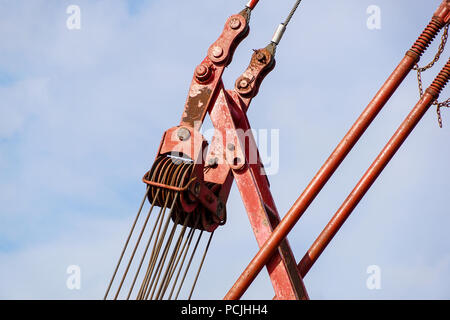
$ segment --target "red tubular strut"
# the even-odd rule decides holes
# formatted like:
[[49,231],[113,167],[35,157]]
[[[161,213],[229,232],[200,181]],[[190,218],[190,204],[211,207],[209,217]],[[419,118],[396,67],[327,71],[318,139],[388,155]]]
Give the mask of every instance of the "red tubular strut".
[[450,79],[450,59],[445,66],[407,117],[403,122],[366,172],[350,194],[305,255],[300,262],[299,268],[303,278],[317,259],[336,234],[357,205],[389,162],[432,104],[438,97],[440,93]]
[[318,194],[350,151],[384,106],[414,66],[419,60],[421,56],[434,38],[450,19],[450,0],[444,0],[438,8],[429,24],[378,92],[342,140],[316,175],[279,224],[227,294],[224,299],[230,300],[239,299],[250,285],[267,262]]

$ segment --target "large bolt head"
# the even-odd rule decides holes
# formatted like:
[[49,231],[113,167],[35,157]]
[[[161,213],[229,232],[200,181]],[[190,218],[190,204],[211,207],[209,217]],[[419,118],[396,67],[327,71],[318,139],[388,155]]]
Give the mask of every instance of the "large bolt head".
[[207,71],[207,67],[206,66],[202,64],[203,65],[199,65],[196,69],[196,75],[198,76],[202,76],[206,75]]
[[245,95],[251,93],[253,89],[253,86],[251,86],[251,80],[244,77],[245,76],[240,76],[242,77],[238,78],[235,84],[235,87],[240,94]]

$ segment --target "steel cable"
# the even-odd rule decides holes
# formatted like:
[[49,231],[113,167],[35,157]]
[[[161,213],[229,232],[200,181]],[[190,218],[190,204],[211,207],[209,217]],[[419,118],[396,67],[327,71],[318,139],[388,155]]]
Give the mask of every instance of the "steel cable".
[[189,270],[194,256],[198,247],[198,245],[201,239],[203,234],[203,230],[202,230],[199,235],[197,239],[196,243],[192,252],[184,273],[180,284],[177,291],[175,298],[175,300],[177,300],[182,287],[186,278],[186,276]]
[[[136,252],[141,240],[143,234],[154,207],[153,203],[150,209],[144,222],[143,226],[139,235],[135,246],[132,253],[121,281],[118,288],[115,296],[114,299],[115,300],[117,299],[124,282],[129,270],[131,264],[134,258]],[[156,193],[159,193],[159,189],[158,192]]]

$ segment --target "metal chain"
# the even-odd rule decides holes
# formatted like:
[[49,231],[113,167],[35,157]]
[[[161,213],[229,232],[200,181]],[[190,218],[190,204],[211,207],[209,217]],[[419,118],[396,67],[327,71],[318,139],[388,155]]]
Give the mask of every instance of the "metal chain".
[[[413,69],[417,71],[417,77],[420,97],[424,96],[423,95],[423,91],[422,72],[423,72],[433,67],[435,63],[439,60],[445,48],[446,42],[447,44],[449,24],[445,24],[444,30],[438,50],[433,60],[423,67],[419,67],[417,63]],[[440,109],[444,107],[450,108],[450,98],[445,101],[441,102],[435,101],[433,103],[437,109],[437,114],[439,127],[442,128],[442,119]]]

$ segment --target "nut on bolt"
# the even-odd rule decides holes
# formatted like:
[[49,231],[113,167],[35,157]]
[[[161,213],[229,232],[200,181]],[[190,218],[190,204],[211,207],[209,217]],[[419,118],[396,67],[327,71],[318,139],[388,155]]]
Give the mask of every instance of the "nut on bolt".
[[265,63],[266,61],[266,57],[263,52],[259,51],[258,51],[256,55],[256,57],[257,61],[261,63]]
[[209,194],[208,194],[205,196],[205,200],[209,203],[213,203],[215,199],[214,198],[214,197]]
[[251,85],[251,83],[252,81],[244,76],[240,76],[242,77],[238,78],[235,84],[235,87],[238,92],[243,95],[249,94],[252,92],[253,88]]
[[190,133],[188,129],[183,127],[182,126],[177,132],[178,139],[181,141],[185,141],[189,139],[190,137]]
[[210,78],[211,74],[211,69],[208,65],[204,64],[200,64],[200,65],[196,67],[195,72],[196,78],[201,82],[207,81]]
[[244,89],[248,88],[249,84],[248,80],[246,79],[241,79],[238,84],[238,88],[240,89]]

